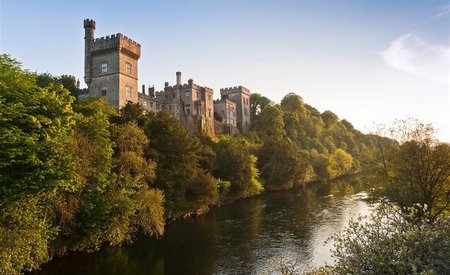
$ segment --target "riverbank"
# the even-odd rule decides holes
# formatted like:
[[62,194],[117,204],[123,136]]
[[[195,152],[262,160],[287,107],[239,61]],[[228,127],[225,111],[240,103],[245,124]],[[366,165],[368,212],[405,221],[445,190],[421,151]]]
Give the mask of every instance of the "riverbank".
[[115,247],[105,246],[99,251],[92,253],[81,252],[69,253],[67,257],[57,258],[43,266],[41,271],[33,272],[38,275],[73,274],[91,274],[95,275],[106,274],[114,275],[133,274],[240,274],[257,274],[266,270],[268,260],[276,257],[298,259],[299,267],[303,267],[310,263],[321,265],[326,261],[330,261],[328,246],[323,246],[323,241],[346,223],[350,215],[365,211],[366,205],[359,194],[365,187],[355,178],[347,178],[332,182],[318,182],[305,188],[296,188],[286,191],[275,191],[244,199],[237,200],[232,203],[210,208],[208,212],[182,220],[167,225],[165,235],[160,238],[148,237],[140,235],[133,244]]
[[326,181],[316,181],[318,180],[306,182],[302,184],[292,186],[288,188],[274,189],[264,189],[261,193],[252,196],[225,201],[214,204],[206,208],[199,209],[182,215],[182,216],[174,218],[170,218],[166,219],[166,224],[170,224],[181,220],[185,220],[194,217],[200,216],[208,213],[211,209],[219,207],[226,205],[232,204],[238,201],[257,197],[272,192],[287,191],[295,189],[298,189],[310,187],[316,184],[327,183],[332,184],[340,181],[362,176],[363,172],[354,173],[345,175]]

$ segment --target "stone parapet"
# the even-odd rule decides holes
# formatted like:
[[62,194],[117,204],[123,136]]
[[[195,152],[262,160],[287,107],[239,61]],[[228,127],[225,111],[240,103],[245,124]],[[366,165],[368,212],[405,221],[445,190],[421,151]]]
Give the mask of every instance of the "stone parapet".
[[119,51],[132,57],[137,59],[140,58],[141,52],[141,45],[135,41],[120,33],[109,35],[104,37],[96,38],[91,49],[91,53],[97,53],[113,51]]

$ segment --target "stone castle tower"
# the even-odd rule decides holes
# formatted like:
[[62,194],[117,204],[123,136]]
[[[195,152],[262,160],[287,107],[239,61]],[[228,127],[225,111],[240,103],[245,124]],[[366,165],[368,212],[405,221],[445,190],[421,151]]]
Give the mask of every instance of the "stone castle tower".
[[220,94],[222,98],[230,99],[236,102],[236,108],[237,114],[236,112],[237,127],[241,133],[245,133],[249,131],[251,126],[250,119],[250,91],[246,88],[242,86],[232,87],[220,89]]
[[119,108],[125,105],[127,101],[138,103],[138,59],[140,58],[141,50],[140,44],[119,33],[104,37],[99,38],[95,38],[95,32],[96,24],[94,20],[84,19],[85,39],[85,74],[84,78],[88,88],[89,96],[101,96],[106,97],[108,104]]

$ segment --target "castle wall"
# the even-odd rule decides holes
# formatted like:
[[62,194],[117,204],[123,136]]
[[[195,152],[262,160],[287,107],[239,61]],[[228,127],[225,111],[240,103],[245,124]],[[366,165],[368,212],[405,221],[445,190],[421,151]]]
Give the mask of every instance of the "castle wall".
[[223,98],[227,98],[232,100],[236,102],[237,118],[237,126],[241,132],[241,133],[245,133],[249,131],[251,126],[250,119],[250,91],[244,87],[239,86],[237,87],[232,87],[228,88],[220,89],[220,93]]
[[[176,72],[176,85],[170,86],[166,83],[164,91],[155,93],[153,88],[149,89],[149,96],[138,91],[138,60],[141,54],[141,48],[140,44],[119,33],[99,38],[94,38],[95,28],[95,21],[87,19],[84,21],[85,35],[85,80],[88,86],[89,96],[105,96],[108,104],[121,109],[128,101],[141,104],[145,110],[155,112],[166,111],[190,131],[201,129],[208,135],[213,136],[216,128],[214,117],[214,111],[216,107],[213,98],[214,91],[207,87],[196,85],[191,78],[187,84],[181,84],[181,72]],[[223,126],[229,128],[224,132],[231,133],[236,131],[236,125],[243,134],[250,129],[250,91],[241,86],[231,88],[221,89],[221,96],[231,100],[224,100],[223,108],[225,113]]]
[[[119,92],[120,88],[119,83],[119,77],[118,73],[119,69],[119,52],[104,52],[106,53],[92,55],[92,77],[91,84],[89,88],[89,96],[105,96],[108,104],[114,106],[119,106],[120,102]],[[102,73],[101,66],[106,63],[108,70],[106,73]],[[102,90],[106,87],[106,95],[102,94]]]
[[[106,97],[107,103],[118,108],[122,107],[129,101],[136,103],[138,102],[138,60],[141,53],[140,48],[140,44],[119,33],[99,38],[94,39],[95,21],[91,20],[84,20],[85,34],[85,78],[88,88],[90,96],[102,96]],[[127,70],[127,64],[131,65]]]
[[236,111],[236,102],[229,99],[223,98],[224,99],[214,101],[214,112],[218,113],[222,118],[222,122],[224,125],[228,125],[236,127],[237,126]]

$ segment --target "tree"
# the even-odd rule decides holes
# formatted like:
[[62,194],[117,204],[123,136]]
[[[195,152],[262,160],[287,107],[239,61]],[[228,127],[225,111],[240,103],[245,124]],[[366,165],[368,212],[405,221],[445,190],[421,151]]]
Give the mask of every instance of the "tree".
[[134,103],[130,101],[128,101],[125,106],[122,107],[119,111],[119,117],[118,117],[113,120],[117,120],[118,123],[122,123],[133,122],[137,123],[141,126],[143,126],[142,124],[145,119],[143,115],[145,110],[139,103]]
[[328,128],[332,127],[333,125],[337,123],[339,119],[337,115],[332,112],[328,110],[325,110],[321,115],[321,117],[324,123],[325,123],[325,127]]
[[249,152],[247,146],[240,140],[232,138],[228,136],[221,136],[218,141],[215,147],[216,159],[215,163],[214,176],[219,179],[231,182],[229,195],[229,199],[243,198],[258,194],[263,190],[262,185],[258,180],[259,172],[256,166],[257,158]]
[[145,129],[145,133],[150,140],[149,144],[146,150],[146,157],[154,159],[157,163],[156,176],[157,176],[153,186],[158,188],[164,191],[166,200],[165,201],[166,217],[171,218],[175,218],[200,209],[204,209],[216,202],[218,198],[218,192],[217,185],[211,174],[200,167],[202,155],[199,145],[199,140],[194,136],[190,136],[186,129],[182,128],[177,120],[173,119],[166,112],[161,112],[155,115],[148,114],[149,122]]
[[294,93],[288,93],[282,100],[280,105],[282,109],[288,112],[296,113],[301,118],[305,117],[307,111],[304,105],[303,100],[302,98]]
[[426,209],[423,215],[431,220],[435,219],[441,214],[449,210],[450,200],[450,146],[439,142],[433,138],[434,130],[431,125],[421,123],[416,120],[411,119],[404,121],[397,121],[395,125],[389,130],[392,136],[396,138],[398,143],[389,142],[382,138],[377,138],[378,149],[372,159],[373,160],[377,177],[380,187],[375,194],[394,202],[404,210],[416,204],[420,205],[422,209]]
[[109,186],[113,181],[114,177],[113,170],[113,143],[111,138],[109,118],[116,113],[112,108],[108,107],[104,98],[90,98],[73,106],[77,113],[73,136],[71,138],[66,152],[76,160],[76,165],[74,169],[77,175],[77,184],[74,189],[59,193],[54,202],[55,219],[62,229],[61,234],[62,243],[70,243],[69,249],[79,250],[90,249],[97,249],[106,240],[102,234],[109,222],[109,204],[106,193]]
[[326,155],[317,153],[313,151],[313,154],[311,154],[311,164],[313,167],[318,180],[324,181],[327,180],[332,179],[334,175],[334,171],[331,170],[332,163],[330,163],[330,160]]
[[255,128],[266,136],[278,139],[286,135],[284,127],[283,112],[278,106],[273,106],[269,105],[264,109],[258,117],[257,121],[255,121]]
[[275,140],[270,140],[266,141],[258,153],[258,165],[261,172],[261,177],[264,181],[267,189],[285,189],[293,187],[293,186],[304,182],[307,172],[308,163],[302,157],[297,147],[291,142],[288,140],[284,139],[279,141]]
[[148,145],[148,140],[143,130],[133,123],[127,123],[123,125],[113,125],[111,131],[113,140],[115,144],[115,163],[113,171],[115,172],[115,181],[108,189],[109,204],[111,205],[111,211],[109,230],[105,230],[106,236],[111,236],[105,239],[112,244],[119,244],[125,241],[129,241],[134,236],[138,229],[142,229],[147,235],[162,235],[164,231],[164,197],[162,191],[155,189],[150,189],[148,184],[155,179],[156,162],[144,158],[144,148]]
[[76,99],[78,99],[78,98],[80,91],[78,84],[75,77],[70,75],[55,76],[49,73],[45,73],[41,74],[35,74],[36,78],[36,84],[40,87],[42,88],[47,87],[53,85],[57,86],[61,85],[68,90],[69,90],[70,94]]
[[250,115],[251,121],[254,121],[256,118],[262,111],[266,107],[271,103],[270,99],[258,93],[252,93],[250,96]]
[[74,122],[74,113],[71,107],[73,100],[68,91],[61,86],[38,87],[34,75],[22,69],[20,63],[6,55],[0,55],[0,214],[0,273],[11,274],[18,273],[24,270],[30,270],[49,259],[47,252],[50,241],[54,239],[58,228],[52,224],[48,205],[58,190],[69,190],[73,188],[74,175],[73,171],[74,163],[72,158],[65,152]]
[[333,171],[332,174],[332,178],[338,177],[347,174],[352,170],[353,164],[353,157],[343,149],[336,149],[336,151],[332,154],[330,158],[331,158],[330,163],[332,163],[331,167],[329,168]]
[[[360,217],[356,220],[350,221],[349,226],[343,232],[336,235],[332,238],[335,243],[332,253],[335,262],[334,266],[325,267],[312,272],[312,274],[448,274],[450,270],[450,220],[449,215],[432,223],[428,220],[421,220],[417,223],[411,223],[405,218],[404,214],[395,209],[382,205],[369,217]],[[416,216],[415,209],[410,209],[409,215]]]

